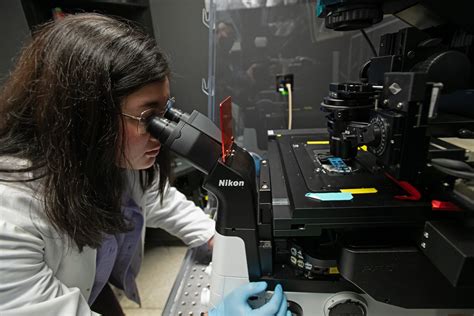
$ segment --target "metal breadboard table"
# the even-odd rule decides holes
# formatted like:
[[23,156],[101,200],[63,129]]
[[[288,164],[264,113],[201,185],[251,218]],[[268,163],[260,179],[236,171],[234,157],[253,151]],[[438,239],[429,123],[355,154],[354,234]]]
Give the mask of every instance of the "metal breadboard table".
[[172,288],[164,309],[162,315],[166,316],[170,315],[175,316],[199,316],[208,309],[206,306],[201,305],[200,299],[202,288],[210,286],[210,276],[204,271],[211,261],[212,253],[208,248],[206,244],[202,246],[188,249],[184,258],[179,272]]

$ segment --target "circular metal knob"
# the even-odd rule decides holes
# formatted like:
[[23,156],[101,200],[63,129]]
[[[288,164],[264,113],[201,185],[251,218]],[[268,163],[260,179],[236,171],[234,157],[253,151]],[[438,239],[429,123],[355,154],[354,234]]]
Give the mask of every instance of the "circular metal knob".
[[343,293],[338,293],[327,300],[324,306],[324,316],[341,316],[345,315],[358,316],[367,316],[367,304],[364,298],[360,295],[355,293],[347,292],[341,292]]

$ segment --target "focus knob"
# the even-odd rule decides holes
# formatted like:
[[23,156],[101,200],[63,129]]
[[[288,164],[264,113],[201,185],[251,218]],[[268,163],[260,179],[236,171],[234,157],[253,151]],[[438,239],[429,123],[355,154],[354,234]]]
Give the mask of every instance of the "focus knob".
[[355,293],[349,292],[342,292],[336,294],[328,299],[325,303],[324,308],[324,315],[327,316],[367,316],[367,304],[364,298],[360,295]]
[[366,314],[366,310],[364,306],[358,302],[350,301],[345,301],[347,302],[343,302],[339,303],[333,307],[329,310],[329,316],[348,316],[346,315],[355,316],[365,316]]

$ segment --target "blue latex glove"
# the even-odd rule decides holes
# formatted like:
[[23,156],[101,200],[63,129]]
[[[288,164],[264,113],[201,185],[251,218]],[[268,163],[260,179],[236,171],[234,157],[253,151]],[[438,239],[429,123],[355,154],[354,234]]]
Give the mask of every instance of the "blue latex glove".
[[270,300],[266,304],[254,310],[248,303],[247,300],[252,296],[254,296],[264,292],[267,287],[267,282],[251,282],[237,288],[230,293],[213,309],[208,312],[208,316],[240,316],[244,315],[253,316],[291,316],[291,312],[287,310],[287,301],[282,289],[281,285],[278,284],[275,288],[274,293]]

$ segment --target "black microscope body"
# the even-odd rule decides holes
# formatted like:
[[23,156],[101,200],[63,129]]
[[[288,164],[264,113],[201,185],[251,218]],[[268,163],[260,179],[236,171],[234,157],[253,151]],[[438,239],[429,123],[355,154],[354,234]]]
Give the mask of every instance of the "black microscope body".
[[[219,205],[215,229],[222,235],[239,237],[244,240],[250,281],[265,280],[272,286],[279,283],[289,292],[332,293],[348,291],[367,294],[376,301],[409,309],[474,309],[474,234],[473,201],[455,191],[459,182],[467,183],[473,179],[472,167],[465,163],[467,151],[436,138],[441,136],[474,137],[474,101],[471,96],[474,83],[472,67],[474,59],[474,26],[466,21],[464,12],[457,20],[451,8],[443,11],[439,1],[347,1],[321,1],[320,17],[326,17],[326,26],[339,30],[361,29],[380,21],[380,14],[397,14],[406,18],[410,9],[420,8],[440,14],[439,20],[430,15],[429,28],[410,27],[382,37],[378,56],[374,57],[361,68],[360,82],[330,84],[328,96],[321,102],[321,110],[327,113],[328,130],[280,130],[270,132],[267,157],[260,163],[260,173],[256,175],[254,161],[250,154],[236,144],[222,156],[220,131],[208,118],[195,111],[189,116],[170,107],[164,119],[156,117],[149,122],[149,132],[173,151],[187,159],[207,175],[203,186],[217,197]],[[324,200],[308,197],[307,193],[339,193],[345,191],[353,192],[350,200]],[[456,110],[448,115],[443,114],[448,107]]]

